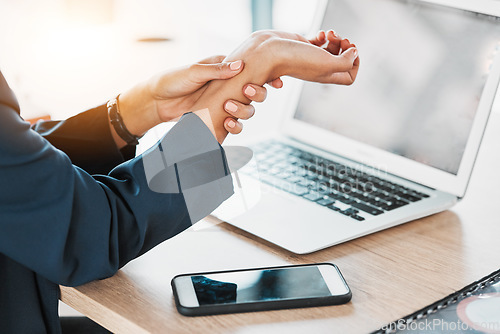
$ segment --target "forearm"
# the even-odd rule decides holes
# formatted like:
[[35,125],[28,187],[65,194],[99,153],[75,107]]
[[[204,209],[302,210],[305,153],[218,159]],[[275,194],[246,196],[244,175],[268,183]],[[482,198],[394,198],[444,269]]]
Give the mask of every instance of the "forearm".
[[82,168],[91,174],[106,174],[119,164],[133,157],[133,154],[125,155],[118,148],[124,147],[126,143],[120,146],[115,145],[116,141],[111,131],[109,119],[107,113],[107,109],[104,104],[95,108],[88,110],[63,121],[53,121],[39,122],[31,127],[46,139],[53,145],[67,154],[70,158],[73,164]]
[[[6,191],[0,192],[0,253],[36,272],[53,282],[68,285],[79,285],[92,280],[112,275],[119,267],[163,241],[181,232],[209,213],[232,194],[232,184],[225,161],[219,159],[219,164],[225,164],[219,170],[213,162],[224,156],[219,146],[200,122],[186,122],[180,121],[163,140],[142,156],[131,160],[113,169],[109,176],[97,175],[93,176],[72,165],[68,157],[30,129],[15,111],[0,104],[0,182]],[[171,179],[147,173],[163,170],[162,160],[177,164]],[[151,182],[153,175],[156,179],[155,187],[167,184],[182,185],[180,191],[158,193]],[[205,179],[218,181],[224,179],[224,189],[214,189],[214,182],[203,183]],[[216,149],[219,155],[202,155],[200,150],[207,147]],[[165,159],[151,159],[154,154],[163,154]],[[203,204],[194,198],[201,191]],[[190,187],[194,181],[198,181],[199,188]]]
[[[231,99],[247,105],[252,101],[243,95],[241,88],[250,83],[258,86],[285,75],[304,80],[325,83],[349,85],[354,82],[359,64],[356,47],[347,40],[342,40],[332,32],[328,32],[328,39],[323,31],[314,39],[309,41],[297,34],[275,31],[261,31],[253,34],[225,59],[223,65],[215,64],[210,75],[206,75],[207,65],[197,64],[165,73],[137,86],[120,96],[120,106],[125,125],[132,134],[140,135],[157,124],[174,119],[189,111],[194,111],[210,129],[220,143],[224,140],[231,125],[226,119],[231,116],[222,109],[225,102]],[[235,60],[242,60],[244,64],[243,72],[241,66],[231,70],[229,64],[236,64]]]
[[205,90],[195,104],[193,110],[208,108],[212,124],[212,129],[218,141],[222,142],[227,134],[224,125],[224,121],[228,114],[222,108],[224,101],[230,98],[249,103],[249,100],[242,95],[241,87],[250,82],[260,85],[282,76],[291,76],[302,80],[326,83],[349,85],[354,82],[359,64],[355,47],[347,40],[336,39],[335,45],[329,45],[327,49],[314,45],[300,35],[273,31],[255,33],[230,55],[224,61],[230,61],[236,59],[242,59],[245,63],[245,67],[239,75],[229,80],[214,80],[207,84]]
[[[119,95],[119,109],[125,126],[129,132],[137,136],[142,136],[150,129],[162,122],[155,111],[154,100],[150,97],[151,95],[145,82],[141,82],[132,88]],[[118,148],[122,148],[128,144],[116,133],[113,125],[109,123],[112,136]]]

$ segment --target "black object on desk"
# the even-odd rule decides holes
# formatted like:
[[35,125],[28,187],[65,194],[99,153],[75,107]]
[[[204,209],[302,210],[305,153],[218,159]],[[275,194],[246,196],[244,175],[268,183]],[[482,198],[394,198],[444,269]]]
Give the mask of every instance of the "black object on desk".
[[401,319],[392,322],[384,326],[371,334],[404,333],[494,333],[500,333],[500,269],[487,276],[440,300],[420,310]]

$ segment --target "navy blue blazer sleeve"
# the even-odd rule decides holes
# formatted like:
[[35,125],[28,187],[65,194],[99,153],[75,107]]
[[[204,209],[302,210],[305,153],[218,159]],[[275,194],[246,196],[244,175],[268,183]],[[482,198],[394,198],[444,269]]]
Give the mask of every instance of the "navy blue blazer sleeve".
[[48,121],[36,123],[32,128],[47,140],[54,146],[68,155],[73,164],[82,168],[90,174],[108,174],[110,170],[119,164],[134,157],[135,153],[135,146],[127,146],[119,151],[110,133],[107,109],[106,105],[102,105],[61,121]]
[[108,175],[91,175],[79,167],[74,166],[68,155],[56,148],[31,128],[29,124],[21,119],[15,107],[0,96],[0,252],[15,261],[55,283],[73,286],[113,275],[121,266],[160,243],[191,226],[189,215],[182,193],[161,194],[150,190],[146,178],[142,157],[137,157],[118,166]]

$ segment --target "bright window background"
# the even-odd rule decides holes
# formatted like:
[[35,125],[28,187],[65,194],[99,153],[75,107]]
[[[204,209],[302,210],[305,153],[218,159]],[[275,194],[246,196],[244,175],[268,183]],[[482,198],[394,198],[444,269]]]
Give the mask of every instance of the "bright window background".
[[[190,63],[215,54],[227,54],[252,32],[251,0],[188,0],[184,1],[164,0],[16,0],[0,0],[0,68],[17,95],[26,118],[49,113],[54,119],[66,118],[105,101],[139,81],[166,69]],[[284,0],[274,0],[275,27],[303,33],[307,31],[313,14],[316,1]],[[168,38],[168,42],[136,42],[141,38]]]

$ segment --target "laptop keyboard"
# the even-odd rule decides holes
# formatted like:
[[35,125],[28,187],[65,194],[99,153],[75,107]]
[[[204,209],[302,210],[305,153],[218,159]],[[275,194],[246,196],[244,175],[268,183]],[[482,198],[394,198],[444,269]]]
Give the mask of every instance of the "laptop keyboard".
[[252,148],[254,152],[258,171],[246,168],[246,173],[265,183],[282,190],[338,212],[358,221],[362,221],[371,216],[376,216],[420,200],[429,197],[429,195],[363,172],[285,144],[275,141],[260,144]]

